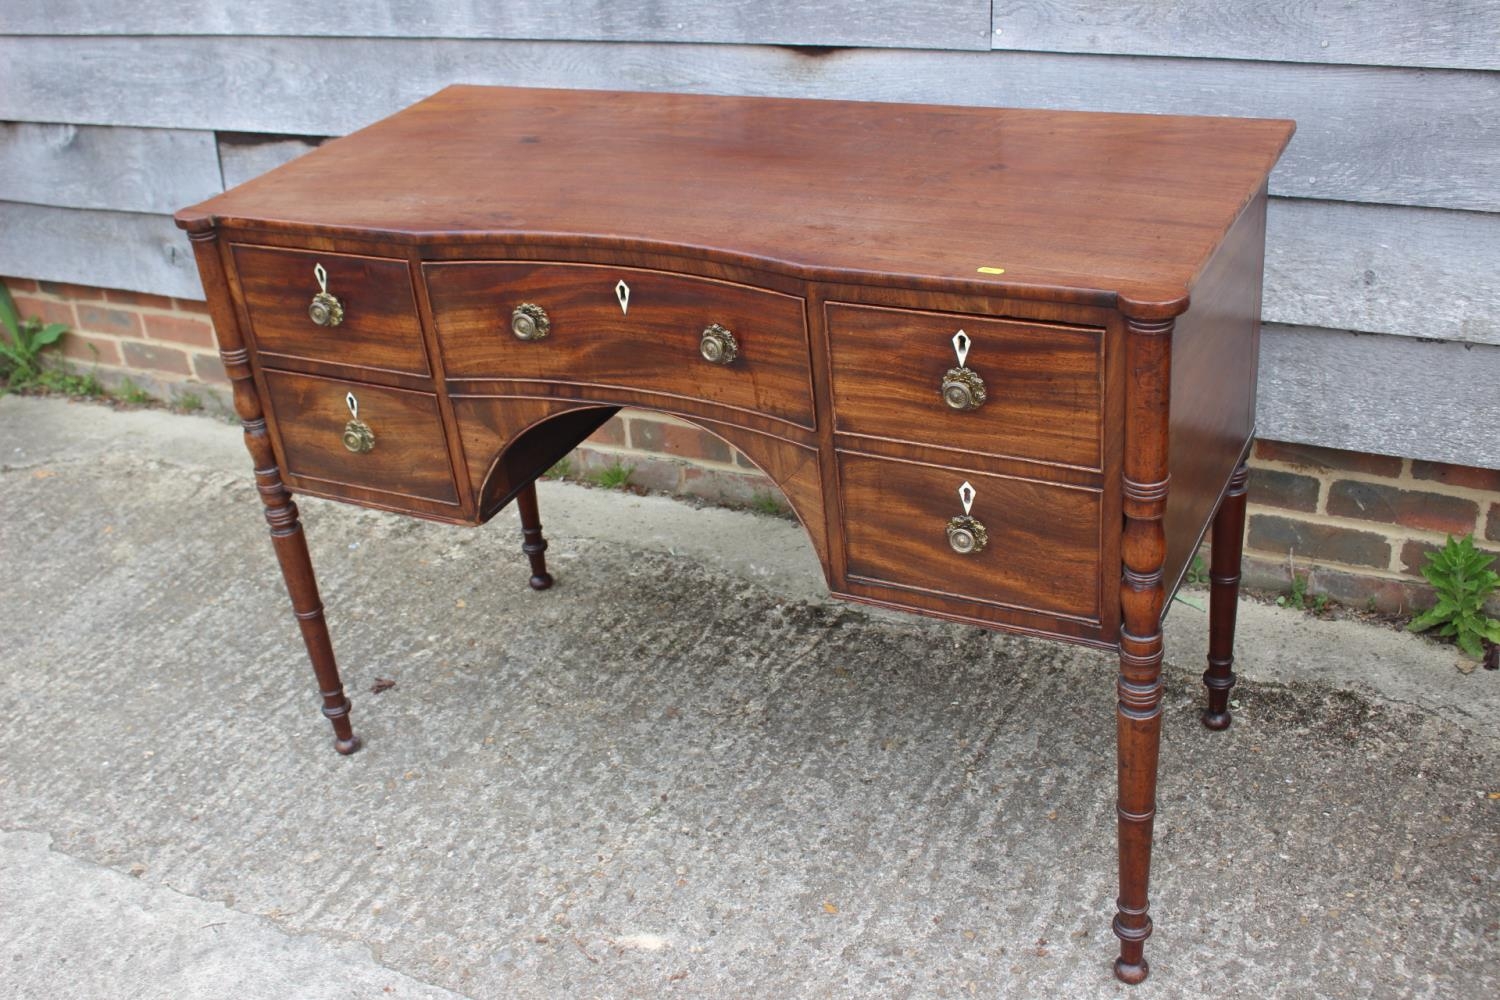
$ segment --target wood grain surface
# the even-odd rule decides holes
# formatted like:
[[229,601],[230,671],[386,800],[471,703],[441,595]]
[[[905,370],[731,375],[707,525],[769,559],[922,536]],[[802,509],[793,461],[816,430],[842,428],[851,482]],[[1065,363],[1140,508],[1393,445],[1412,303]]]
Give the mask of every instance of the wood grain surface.
[[[978,601],[1021,610],[1032,610],[1097,620],[1101,601],[1099,492],[984,474],[968,469],[932,466],[841,452],[838,463],[847,537],[848,572],[852,578],[950,596],[947,606],[982,618],[984,611],[965,607],[965,601]],[[963,513],[958,490],[967,480],[976,490],[972,513],[988,530],[989,544],[983,551],[962,556],[950,547],[945,530],[950,518]]]
[[[553,263],[427,263],[423,268],[447,377],[544,381],[639,389],[766,413],[808,428],[813,424],[812,385],[802,298],[734,283],[632,267]],[[702,334],[711,323],[731,330],[740,354],[730,365],[711,365],[698,353]],[[521,341],[511,331],[512,311],[524,302],[542,307],[550,320],[550,333],[541,340]],[[615,289],[622,280],[629,292],[623,310]]]
[[[619,247],[688,246],[830,277],[876,274],[1021,289],[1103,291],[1141,302],[1179,303],[1218,241],[1261,184],[1294,130],[1290,121],[1160,117],[870,104],[453,86],[370,128],[325,146],[272,173],[178,214],[181,221],[218,219],[223,224],[373,230],[449,242],[525,232]],[[915,220],[905,209],[908,192],[921,188],[923,215]],[[913,159],[908,144],[920,135],[925,156]],[[597,165],[606,154],[611,168],[605,180]]]
[[[278,371],[266,371],[263,376],[288,476],[319,481],[326,491],[336,492],[344,485],[386,493],[456,504],[458,500],[434,395]],[[371,452],[351,453],[341,440],[350,416],[345,395],[352,392],[356,396],[360,420],[369,426],[376,440]]]
[[[429,372],[407,260],[236,245],[231,252],[256,347],[262,357],[304,358],[422,376]],[[342,303],[345,317],[338,326],[318,326],[308,315],[309,304],[320,288],[315,278],[315,266],[322,265],[327,275],[327,291]]]
[[[976,316],[829,303],[826,310],[830,347],[834,424],[837,431],[945,447],[972,453],[1010,456],[1098,469],[1102,465],[1103,330],[1019,322]],[[961,329],[971,342],[966,365],[985,381],[987,401],[975,410],[959,412],[948,407],[940,394],[944,374],[958,363],[952,340]]]

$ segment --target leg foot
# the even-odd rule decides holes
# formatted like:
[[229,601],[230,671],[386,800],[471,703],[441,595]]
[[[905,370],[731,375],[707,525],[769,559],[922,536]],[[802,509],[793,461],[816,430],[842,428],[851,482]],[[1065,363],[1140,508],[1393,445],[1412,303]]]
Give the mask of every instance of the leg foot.
[[352,735],[347,739],[335,739],[334,744],[336,751],[342,755],[350,755],[359,750],[362,744],[360,738],[356,735]]
[[528,582],[532,589],[540,591],[550,588],[553,584],[553,578],[546,570],[545,555],[548,545],[542,533],[535,487],[532,482],[515,495],[522,528],[523,542],[522,548],[529,560],[532,574]]
[[1123,957],[1115,959],[1114,972],[1117,979],[1129,985],[1137,985],[1149,977],[1149,965],[1143,958],[1136,962],[1129,963]]
[[1210,645],[1207,669],[1203,676],[1208,695],[1206,708],[1201,717],[1203,725],[1210,730],[1224,730],[1230,726],[1232,718],[1228,708],[1229,695],[1237,680],[1232,670],[1234,637],[1245,519],[1247,468],[1242,463],[1235,471],[1212,524],[1212,540],[1210,604]]

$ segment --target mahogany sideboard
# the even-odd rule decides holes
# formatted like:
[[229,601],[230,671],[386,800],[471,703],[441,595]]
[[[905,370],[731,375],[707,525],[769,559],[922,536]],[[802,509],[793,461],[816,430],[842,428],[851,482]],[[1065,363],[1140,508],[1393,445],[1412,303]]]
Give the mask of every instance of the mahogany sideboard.
[[1253,435],[1267,177],[1295,127],[1288,121],[456,86],[176,216],[191,239],[277,554],[341,754],[358,748],[292,493],[320,496],[458,524],[478,525],[515,500],[534,588],[550,586],[533,481],[624,405],[672,412],[724,438],[779,485],[808,534],[837,597],[1118,651],[1118,978],[1142,981],[1162,694],[1162,614],[1204,533],[1213,530],[1206,726],[1226,727],[1248,448]]

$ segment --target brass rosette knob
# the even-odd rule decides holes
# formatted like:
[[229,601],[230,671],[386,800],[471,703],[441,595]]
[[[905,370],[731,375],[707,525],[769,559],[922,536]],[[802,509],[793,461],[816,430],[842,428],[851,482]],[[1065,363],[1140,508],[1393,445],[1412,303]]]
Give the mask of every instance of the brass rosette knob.
[[970,411],[976,409],[985,403],[987,396],[985,385],[981,377],[974,371],[965,367],[950,368],[943,378],[941,390],[944,401],[954,411]]
[[375,437],[369,425],[359,419],[359,404],[353,392],[348,392],[345,399],[351,418],[346,424],[342,436],[342,441],[345,448],[352,453],[361,454],[371,452],[375,444]]
[[704,360],[716,365],[728,365],[734,362],[738,356],[738,346],[733,334],[726,328],[717,323],[709,325],[703,332],[700,341],[700,353]]
[[361,421],[351,419],[345,427],[342,439],[345,447],[351,452],[360,454],[369,452],[373,449],[375,442],[373,432],[369,426]]
[[535,341],[547,337],[550,331],[550,321],[545,310],[540,306],[533,303],[524,302],[514,308],[511,319],[511,330],[518,339],[525,341]]
[[340,325],[344,318],[344,308],[338,299],[327,290],[327,273],[321,264],[316,264],[314,270],[315,278],[319,285],[320,291],[314,295],[308,309],[309,316],[315,324],[324,327],[332,327]]
[[956,552],[962,555],[978,554],[986,547],[988,540],[987,531],[982,523],[969,514],[955,516],[949,520],[946,530],[950,547]]

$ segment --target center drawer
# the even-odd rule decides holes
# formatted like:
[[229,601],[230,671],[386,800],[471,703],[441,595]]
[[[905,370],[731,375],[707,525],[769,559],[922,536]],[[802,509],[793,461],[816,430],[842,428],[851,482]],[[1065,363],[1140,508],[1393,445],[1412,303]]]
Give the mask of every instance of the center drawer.
[[[423,265],[446,378],[525,380],[609,387],[696,399],[766,414],[809,428],[814,424],[809,352],[802,298],[726,281],[635,268],[551,262],[442,262]],[[721,364],[705,360],[707,330],[714,332]]]

